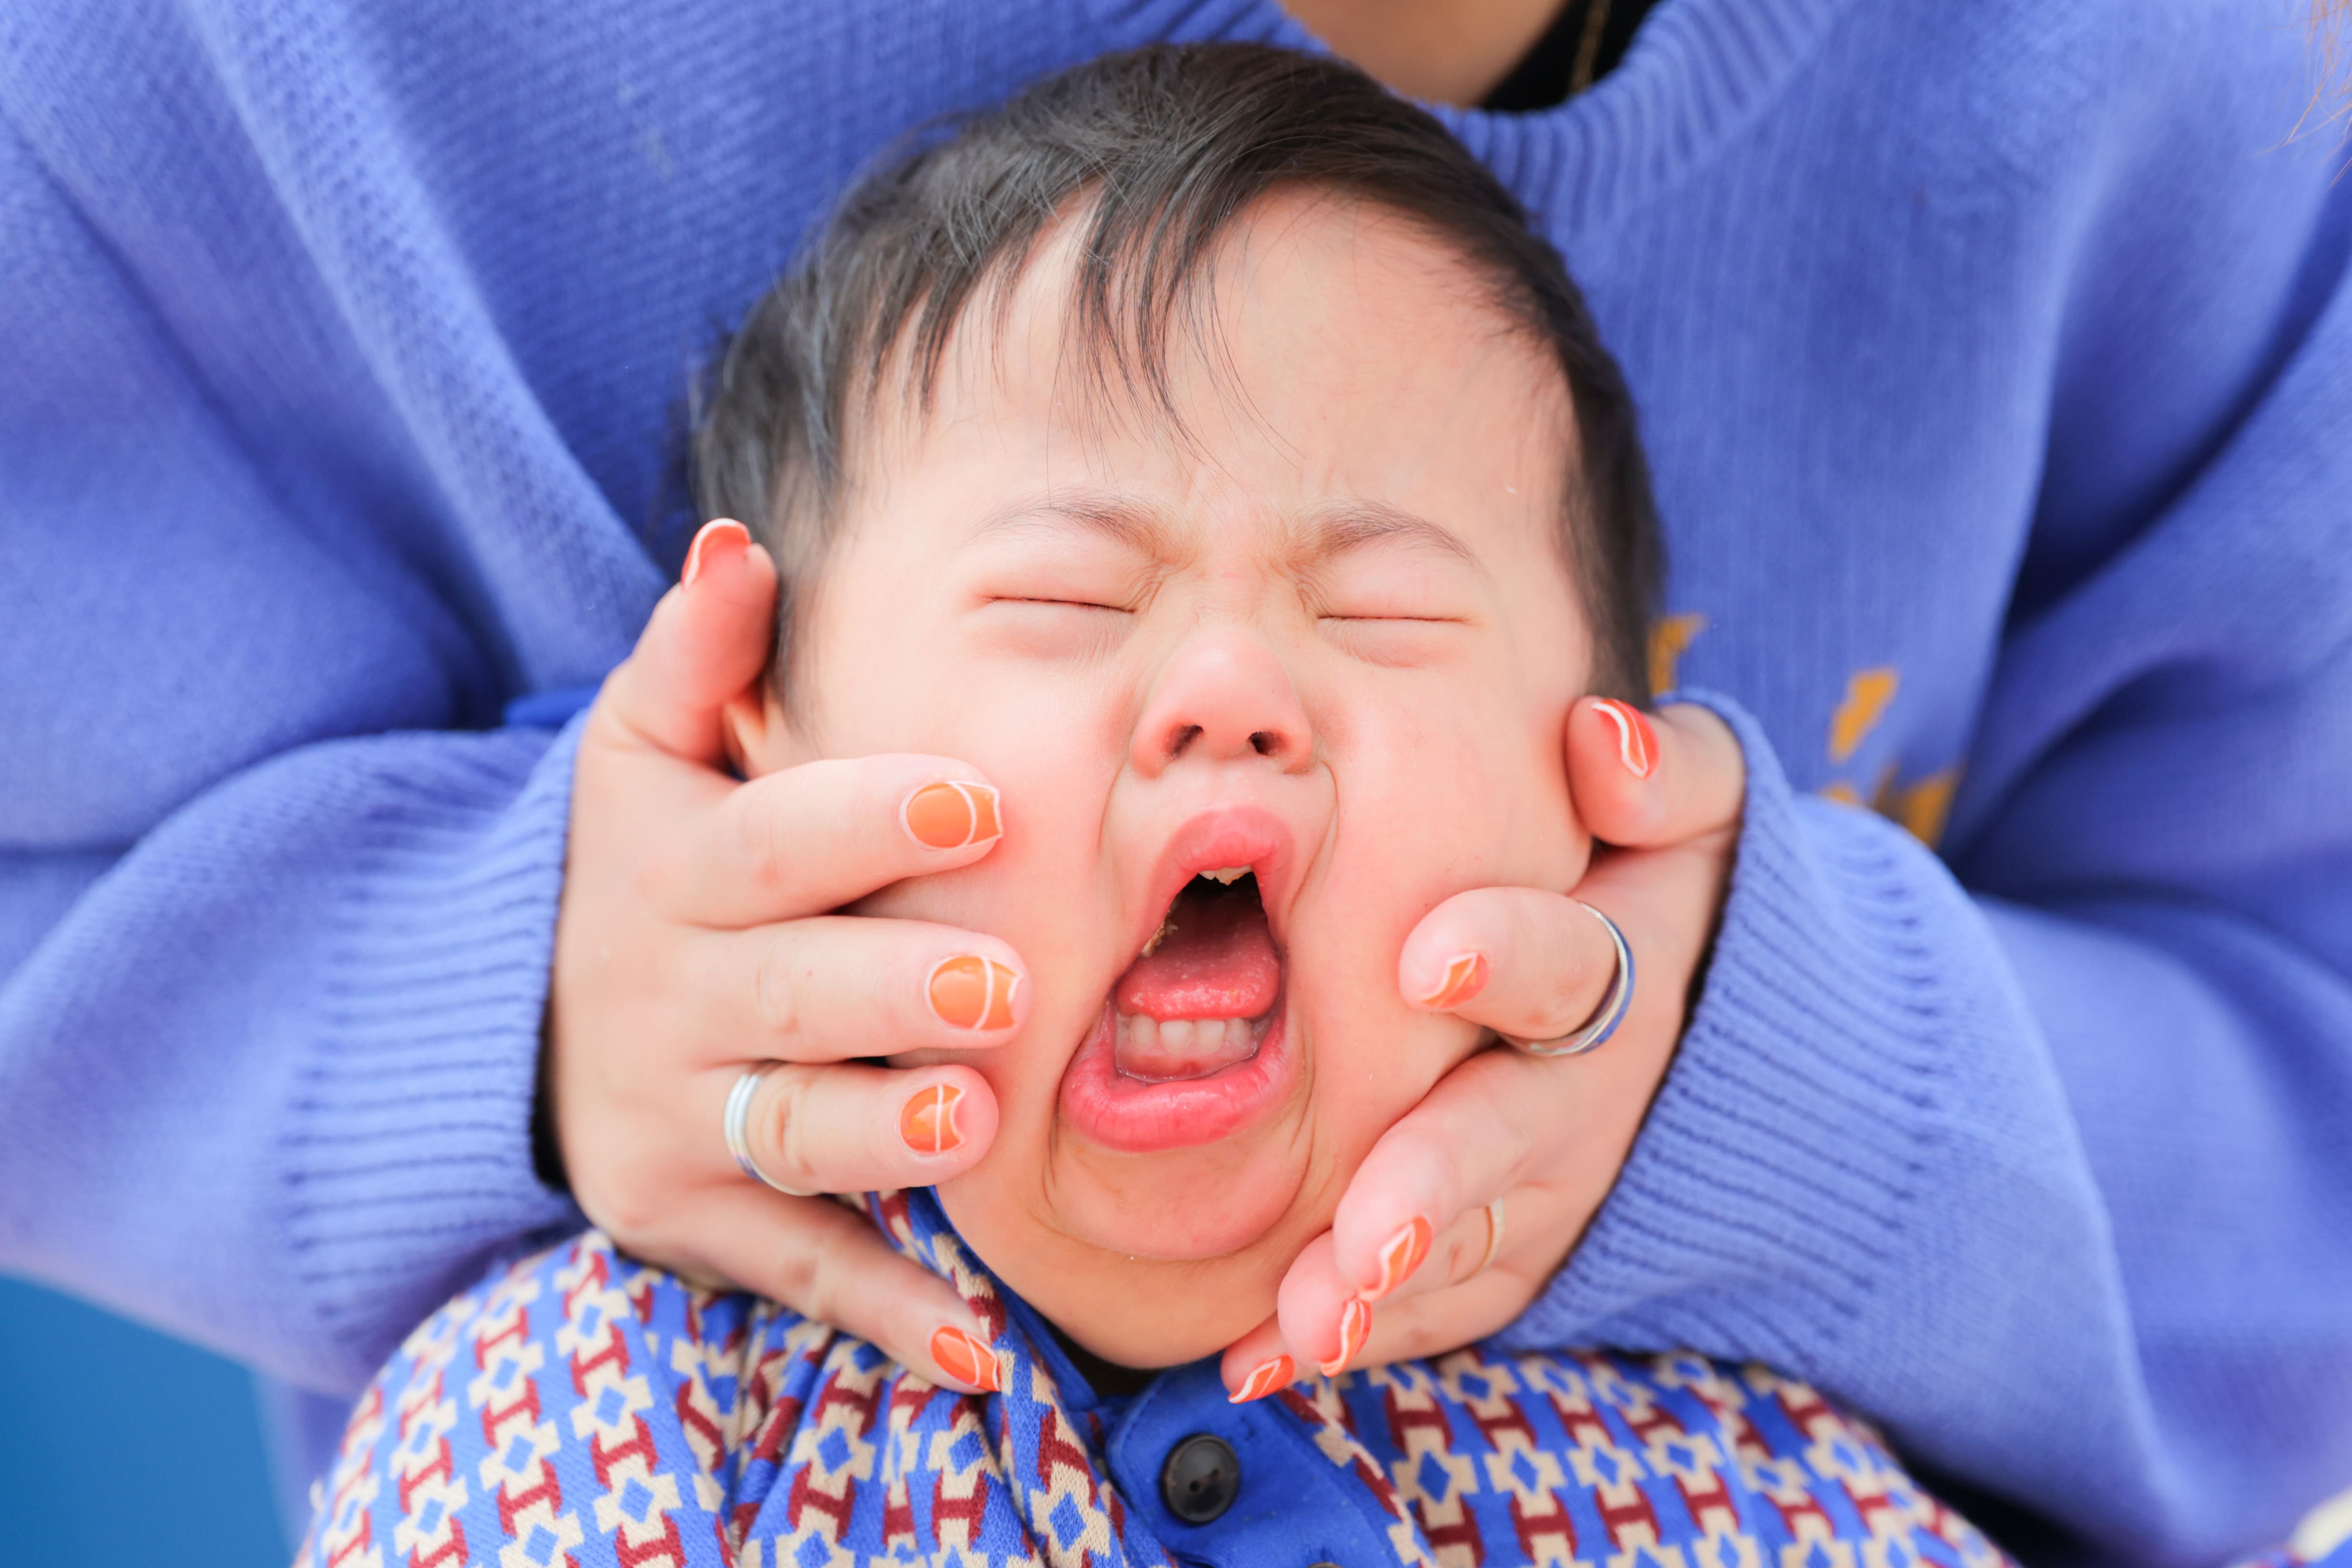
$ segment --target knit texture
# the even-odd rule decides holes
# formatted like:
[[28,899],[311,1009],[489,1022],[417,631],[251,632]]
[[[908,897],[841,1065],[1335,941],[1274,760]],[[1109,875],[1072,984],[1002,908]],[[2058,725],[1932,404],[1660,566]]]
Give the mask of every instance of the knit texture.
[[[1694,1025],[1615,1194],[1514,1343],[1665,1345],[1784,1364],[1876,1418],[1915,1457],[2052,1527],[2052,1554],[2185,1564],[2263,1546],[2352,1468],[2352,186],[2331,135],[2291,135],[2310,83],[2289,1],[1667,0],[1593,91],[1542,115],[1449,115],[1560,244],[1640,401],[1675,564],[1653,674],[1727,695],[1754,772],[1734,889]],[[494,728],[515,697],[595,681],[627,648],[684,545],[664,454],[690,369],[762,288],[853,170],[911,125],[1099,50],[1159,37],[1309,39],[1266,0],[894,0],[893,5],[96,0],[0,17],[0,1260],[345,1395],[438,1298],[571,1215],[530,1173],[525,1120],[562,852],[566,753],[543,728]]]

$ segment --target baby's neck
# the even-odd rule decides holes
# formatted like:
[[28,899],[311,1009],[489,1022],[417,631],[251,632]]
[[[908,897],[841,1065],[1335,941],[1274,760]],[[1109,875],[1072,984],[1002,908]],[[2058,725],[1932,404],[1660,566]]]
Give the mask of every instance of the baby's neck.
[[1056,1325],[1047,1322],[1048,1328],[1064,1354],[1097,1396],[1118,1398],[1139,1393],[1160,1373],[1156,1371],[1138,1369],[1105,1359],[1086,1349]]

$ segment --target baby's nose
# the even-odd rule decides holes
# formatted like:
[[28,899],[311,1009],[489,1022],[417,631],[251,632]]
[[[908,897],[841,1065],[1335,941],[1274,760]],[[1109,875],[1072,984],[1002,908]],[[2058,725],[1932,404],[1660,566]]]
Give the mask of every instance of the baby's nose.
[[1132,743],[1131,763],[1140,773],[1154,777],[1181,759],[1223,762],[1263,756],[1286,772],[1304,764],[1312,752],[1312,737],[1306,713],[1281,658],[1261,640],[1238,630],[1192,637],[1161,673],[1150,696]]

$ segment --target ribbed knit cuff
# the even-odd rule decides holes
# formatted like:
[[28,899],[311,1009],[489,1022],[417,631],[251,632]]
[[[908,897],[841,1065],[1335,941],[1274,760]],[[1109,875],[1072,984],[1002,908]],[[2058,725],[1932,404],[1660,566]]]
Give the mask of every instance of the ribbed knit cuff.
[[530,1131],[540,1043],[566,844],[579,721],[549,746],[544,731],[516,730],[485,737],[440,767],[376,783],[369,809],[353,825],[362,841],[325,949],[330,968],[317,1043],[300,1074],[281,1147],[297,1283],[349,1354],[354,1389],[404,1332],[496,1257],[582,1223],[569,1198],[546,1187],[534,1173]]
[[1940,993],[1913,891],[1923,864],[1942,876],[1925,849],[1871,815],[1793,795],[1759,729],[1737,705],[1712,694],[1685,692],[1730,722],[1747,752],[1748,793],[1736,869],[1702,998],[1618,1183],[1568,1265],[1528,1313],[1499,1338],[1513,1348],[1601,1342],[1643,1350],[1682,1346],[1728,1358],[1758,1357],[1801,1374],[1818,1364],[1880,1283],[1937,1131]]

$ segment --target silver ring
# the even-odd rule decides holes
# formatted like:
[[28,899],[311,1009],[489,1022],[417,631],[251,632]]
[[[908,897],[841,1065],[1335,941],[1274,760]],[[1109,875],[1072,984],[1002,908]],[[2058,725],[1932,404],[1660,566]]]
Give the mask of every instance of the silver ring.
[[1482,1274],[1492,1266],[1501,1250],[1505,1234],[1505,1215],[1504,1200],[1498,1199],[1484,1206],[1483,1211],[1487,1221],[1487,1242],[1482,1259],[1467,1279],[1474,1279]]
[[730,1154],[746,1175],[779,1192],[796,1197],[822,1196],[820,1191],[797,1189],[772,1179],[758,1165],[750,1147],[746,1124],[750,1109],[761,1079],[779,1063],[772,1061],[759,1063],[745,1071],[731,1087],[723,1115],[723,1134]]
[[1614,949],[1617,969],[1612,984],[1591,1020],[1571,1033],[1543,1039],[1528,1039],[1505,1034],[1500,1037],[1517,1049],[1538,1057],[1561,1057],[1580,1054],[1604,1044],[1621,1025],[1629,1009],[1633,994],[1634,963],[1628,941],[1617,924],[1604,913],[1583,900],[1573,900],[1594,916],[1606,930]]

